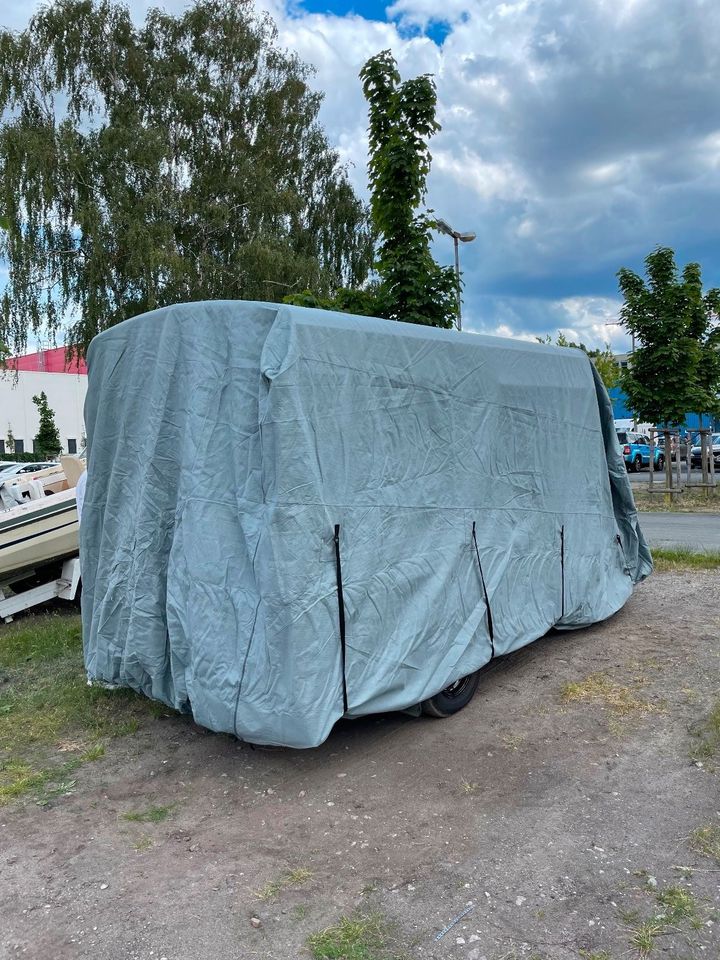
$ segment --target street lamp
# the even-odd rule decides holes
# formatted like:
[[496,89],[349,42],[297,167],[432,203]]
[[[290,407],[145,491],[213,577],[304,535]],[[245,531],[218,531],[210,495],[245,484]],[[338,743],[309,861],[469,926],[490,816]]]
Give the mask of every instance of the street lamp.
[[452,237],[454,241],[455,264],[455,268],[457,288],[458,313],[457,320],[457,327],[458,331],[462,331],[461,302],[460,268],[459,267],[459,242],[467,243],[476,239],[476,234],[473,232],[460,232],[453,230],[447,222],[441,219],[435,221],[438,231]]
[[[631,332],[631,356],[633,356],[635,351],[635,336],[634,332]],[[603,325],[610,326],[624,326],[623,321],[618,321],[614,322],[607,322]],[[633,419],[633,425],[634,429],[637,429],[637,418],[634,414]]]

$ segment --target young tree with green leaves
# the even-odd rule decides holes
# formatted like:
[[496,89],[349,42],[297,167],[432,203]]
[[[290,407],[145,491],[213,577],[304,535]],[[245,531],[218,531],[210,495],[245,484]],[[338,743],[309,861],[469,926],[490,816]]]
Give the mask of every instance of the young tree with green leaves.
[[437,93],[431,76],[422,76],[402,82],[391,51],[385,50],[368,60],[360,75],[369,109],[370,157],[368,167],[371,192],[372,226],[379,242],[375,263],[376,279],[355,289],[339,289],[330,298],[309,290],[286,296],[285,303],[377,316],[414,323],[449,328],[454,325],[457,315],[459,293],[454,268],[438,266],[430,251],[430,240],[434,222],[427,212],[418,213],[418,206],[425,202],[427,178],[431,162],[427,141],[440,127],[435,118]]
[[57,457],[62,451],[58,428],[56,424],[54,411],[49,406],[47,397],[44,391],[38,395],[34,395],[32,399],[38,410],[40,420],[38,432],[34,439],[34,452],[42,457]]
[[627,395],[630,407],[639,419],[658,424],[678,425],[683,423],[688,412],[708,413],[718,409],[720,386],[720,326],[720,290],[712,289],[703,294],[700,265],[690,262],[679,275],[673,250],[659,246],[645,258],[646,280],[627,268],[621,268],[618,274],[620,290],[624,298],[621,314],[622,325],[635,336],[636,345],[631,364],[621,373],[621,386]]
[[94,334],[134,314],[175,302],[214,298],[282,299],[289,291],[311,287],[324,296],[341,286],[361,286],[373,258],[367,211],[356,195],[317,121],[322,96],[308,88],[309,67],[276,46],[276,30],[270,18],[256,14],[250,0],[197,0],[177,16],[155,7],[137,27],[124,3],[111,0],[57,0],[36,12],[23,32],[0,31],[0,256],[9,263],[9,282],[0,303],[0,336],[15,354],[23,351],[29,331],[57,332],[66,317],[74,317],[67,339],[84,350]]
[[448,328],[453,327],[457,314],[457,280],[452,267],[439,267],[430,251],[431,233],[434,223],[428,212],[417,213],[417,208],[425,202],[428,176],[432,162],[427,141],[441,128],[436,119],[436,89],[432,77],[425,75],[401,82],[396,62],[390,50],[385,50],[368,60],[360,74],[364,94],[369,106],[369,170],[372,221],[380,240],[375,267],[379,276],[385,316],[403,321]]

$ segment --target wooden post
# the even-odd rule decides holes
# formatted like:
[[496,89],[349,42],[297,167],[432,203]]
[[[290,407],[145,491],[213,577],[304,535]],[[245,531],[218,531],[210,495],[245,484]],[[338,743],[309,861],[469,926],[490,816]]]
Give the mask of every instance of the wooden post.
[[707,428],[700,428],[700,435],[701,460],[702,478],[702,485],[707,497],[708,484],[709,480],[708,473],[707,442],[708,436],[708,432]]

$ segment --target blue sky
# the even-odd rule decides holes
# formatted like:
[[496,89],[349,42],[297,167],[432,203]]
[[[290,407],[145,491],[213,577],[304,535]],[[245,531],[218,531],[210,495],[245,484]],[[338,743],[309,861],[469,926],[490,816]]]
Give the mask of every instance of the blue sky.
[[[594,346],[608,341],[622,349],[625,334],[614,325],[619,307],[615,274],[620,265],[641,269],[644,256],[658,244],[674,247],[681,263],[694,258],[702,264],[706,286],[720,286],[720,43],[720,2],[714,0],[475,0],[266,0],[257,4],[275,17],[281,42],[317,69],[312,83],[326,94],[320,119],[348,167],[355,189],[367,196],[366,110],[357,75],[365,59],[382,49],[392,48],[404,78],[428,72],[436,77],[442,130],[431,142],[433,165],[427,204],[459,230],[475,230],[478,240],[462,247],[466,326],[479,332],[528,337],[561,330]],[[21,27],[37,4],[32,0],[9,0],[0,17],[4,26]],[[445,264],[453,261],[450,239],[439,236],[434,253]],[[131,10],[140,19],[149,5],[145,0],[130,0]],[[167,9],[181,9],[183,0],[165,0]]]

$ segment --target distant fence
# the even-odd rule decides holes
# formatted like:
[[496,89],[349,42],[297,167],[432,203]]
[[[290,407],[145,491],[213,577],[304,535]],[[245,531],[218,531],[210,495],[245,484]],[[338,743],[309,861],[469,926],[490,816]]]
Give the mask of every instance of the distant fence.
[[[667,496],[680,495],[686,490],[704,491],[706,496],[714,496],[717,491],[717,483],[715,465],[715,457],[712,439],[713,431],[708,428],[703,428],[698,431],[700,468],[700,478],[692,475],[692,437],[688,434],[683,438],[679,431],[666,429],[649,431],[650,444],[648,489],[651,494],[663,494]],[[655,470],[655,449],[662,437],[661,446],[664,457],[663,470]]]

